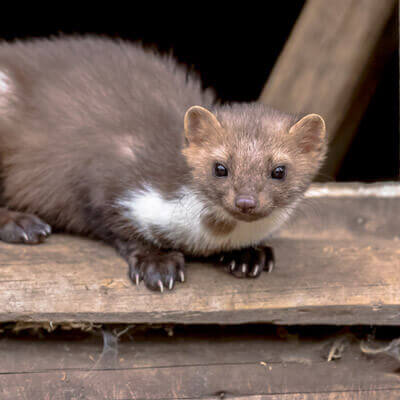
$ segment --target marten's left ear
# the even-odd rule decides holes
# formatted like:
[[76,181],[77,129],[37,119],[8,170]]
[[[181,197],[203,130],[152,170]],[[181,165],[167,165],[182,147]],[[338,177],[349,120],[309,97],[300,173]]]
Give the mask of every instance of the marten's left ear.
[[324,146],[325,139],[326,133],[326,128],[325,123],[323,119],[320,115],[316,114],[309,114],[304,117],[290,128],[289,134],[294,136],[296,140],[299,147],[303,153],[316,152],[321,151]]
[[200,106],[191,106],[187,111],[184,118],[184,125],[185,135],[189,143],[193,143],[200,144],[207,140],[207,138],[215,134],[221,127],[221,126],[215,115],[206,109]]

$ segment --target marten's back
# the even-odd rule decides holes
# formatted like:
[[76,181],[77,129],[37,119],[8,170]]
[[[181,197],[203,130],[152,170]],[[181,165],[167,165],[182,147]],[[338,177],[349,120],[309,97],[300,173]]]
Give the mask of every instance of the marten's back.
[[[212,94],[202,91],[200,81],[191,76],[172,59],[144,51],[141,47],[126,42],[87,37],[89,38],[65,38],[0,44],[0,149],[4,190],[4,195],[8,206],[40,215],[51,224],[79,232],[85,230],[81,225],[82,201],[103,203],[110,195],[117,195],[134,181],[145,181],[147,172],[159,176],[161,181],[172,181],[164,175],[177,173],[171,165],[171,160],[179,167],[184,113],[192,104],[210,104],[213,100]],[[93,189],[99,191],[93,198]]]
[[38,40],[0,44],[0,69],[3,83],[1,97],[11,96],[20,103],[26,118],[49,125],[56,124],[58,128],[51,134],[61,136],[60,130],[65,126],[70,129],[73,123],[90,127],[107,126],[115,128],[131,128],[133,123],[139,128],[144,128],[147,134],[149,129],[156,129],[161,122],[166,128],[175,127],[181,128],[183,117],[187,108],[194,104],[210,103],[213,99],[209,94],[202,92],[200,81],[192,76],[188,77],[186,70],[178,65],[172,58],[158,55],[127,42],[87,37],[49,40]]

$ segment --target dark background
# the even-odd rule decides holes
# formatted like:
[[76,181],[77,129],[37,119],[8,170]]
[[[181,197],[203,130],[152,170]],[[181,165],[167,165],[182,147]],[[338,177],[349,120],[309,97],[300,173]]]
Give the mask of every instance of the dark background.
[[[287,0],[278,2],[264,2],[263,7],[243,4],[236,9],[231,4],[227,10],[196,3],[184,5],[175,10],[169,7],[161,9],[156,5],[144,11],[136,8],[124,9],[111,4],[104,11],[98,7],[85,15],[78,9],[73,13],[61,5],[57,11],[47,9],[45,13],[25,11],[24,19],[4,14],[0,26],[0,39],[10,40],[18,38],[52,36],[50,35],[92,33],[140,41],[146,46],[155,47],[163,52],[172,52],[178,59],[200,73],[205,86],[213,87],[222,101],[249,101],[257,99],[270,72],[304,4],[304,0]],[[397,179],[399,175],[398,52],[386,66],[381,81],[362,121],[355,139],[345,159],[337,178],[342,181],[351,180],[367,181]]]

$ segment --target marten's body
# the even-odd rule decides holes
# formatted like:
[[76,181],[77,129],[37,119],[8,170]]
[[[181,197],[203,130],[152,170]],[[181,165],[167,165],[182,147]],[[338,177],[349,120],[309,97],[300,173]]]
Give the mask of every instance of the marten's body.
[[184,280],[184,254],[206,256],[222,252],[235,276],[257,276],[268,262],[269,251],[250,249],[244,252],[238,250],[259,244],[284,222],[317,171],[325,153],[325,126],[320,116],[310,115],[300,119],[259,104],[216,106],[213,94],[202,90],[199,82],[171,59],[155,55],[131,44],[96,38],[69,38],[0,44],[0,150],[4,208],[0,210],[0,239],[10,242],[38,243],[50,233],[50,227],[71,232],[96,236],[116,246],[129,263],[131,278],[138,283],[142,278],[150,289],[172,288],[176,279]]

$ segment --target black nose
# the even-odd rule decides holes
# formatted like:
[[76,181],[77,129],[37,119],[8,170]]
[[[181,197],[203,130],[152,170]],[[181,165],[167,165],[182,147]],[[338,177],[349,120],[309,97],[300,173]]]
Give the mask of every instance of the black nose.
[[257,205],[256,199],[254,197],[246,195],[241,195],[236,197],[235,202],[236,207],[240,209],[241,212],[246,213],[247,213],[253,210]]

